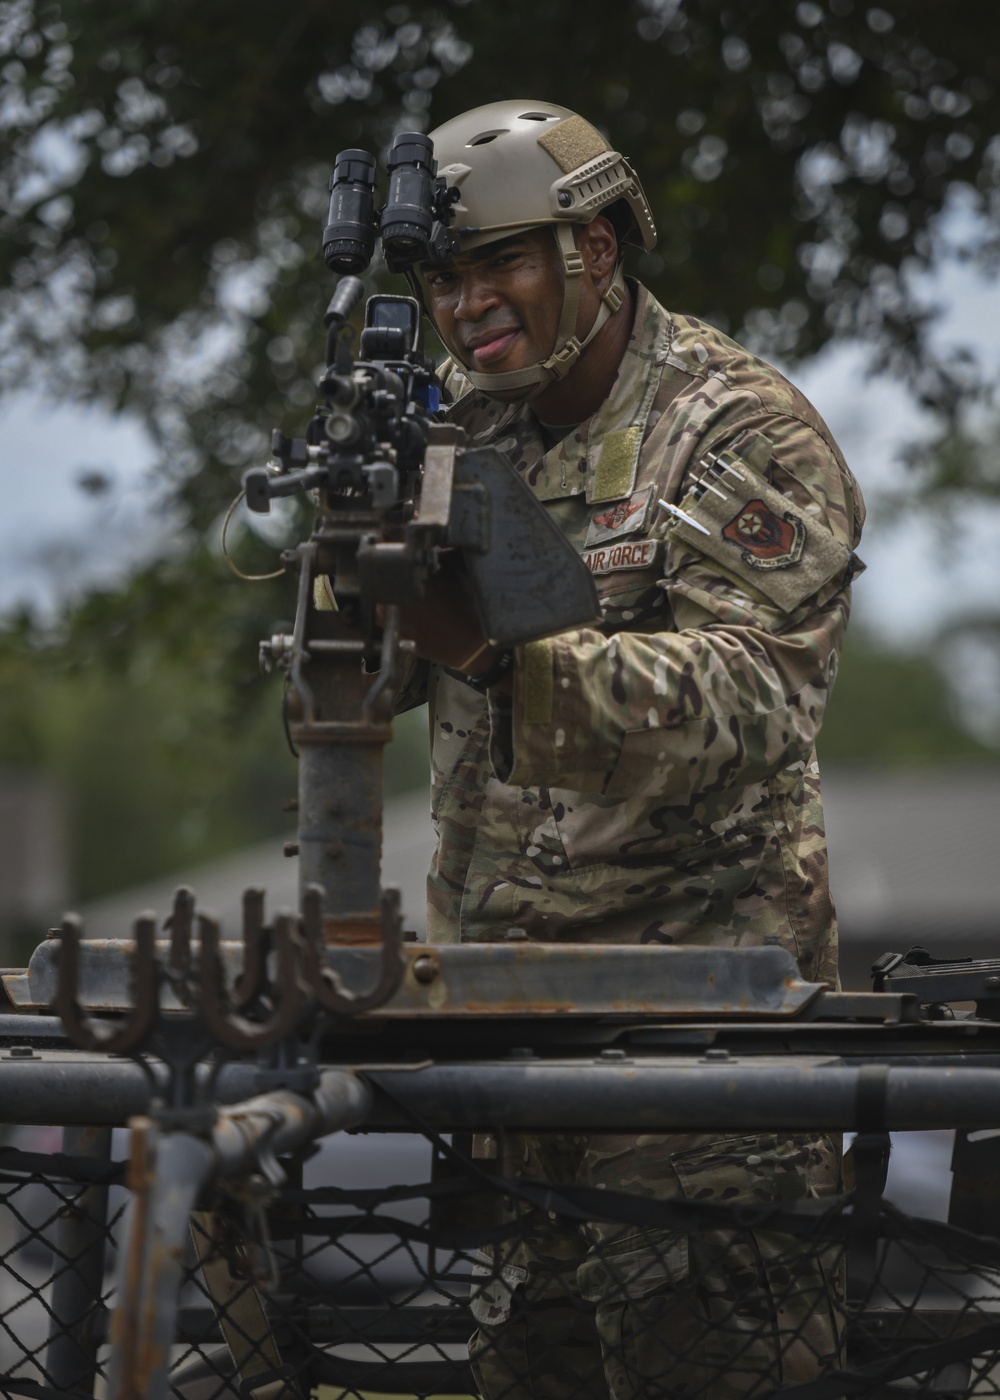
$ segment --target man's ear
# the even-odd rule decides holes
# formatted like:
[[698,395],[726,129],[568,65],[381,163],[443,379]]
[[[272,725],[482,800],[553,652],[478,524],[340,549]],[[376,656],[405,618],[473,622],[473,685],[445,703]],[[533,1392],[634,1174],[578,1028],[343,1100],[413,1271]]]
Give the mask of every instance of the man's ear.
[[611,283],[619,260],[618,240],[612,224],[605,216],[598,215],[587,224],[580,227],[579,248],[585,266],[590,273],[595,286],[603,293]]

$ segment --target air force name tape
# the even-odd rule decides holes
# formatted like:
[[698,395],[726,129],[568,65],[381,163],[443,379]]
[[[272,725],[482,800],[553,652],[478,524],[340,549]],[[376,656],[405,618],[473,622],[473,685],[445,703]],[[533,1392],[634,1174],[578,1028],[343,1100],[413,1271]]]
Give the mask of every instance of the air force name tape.
[[593,574],[601,575],[631,569],[645,568],[653,565],[656,559],[658,540],[641,540],[640,541],[616,543],[601,547],[583,551],[581,556]]

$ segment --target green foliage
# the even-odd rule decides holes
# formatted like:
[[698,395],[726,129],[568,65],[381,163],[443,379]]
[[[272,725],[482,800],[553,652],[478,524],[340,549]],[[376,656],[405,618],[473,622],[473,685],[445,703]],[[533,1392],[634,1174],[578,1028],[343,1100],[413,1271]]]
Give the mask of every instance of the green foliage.
[[[321,348],[316,318],[331,288],[317,249],[332,156],[348,145],[382,149],[395,129],[428,127],[456,112],[517,91],[576,107],[605,127],[636,161],[661,227],[660,248],[640,262],[639,273],[671,306],[714,318],[763,349],[787,358],[814,351],[834,334],[861,333],[893,370],[910,375],[925,401],[946,413],[970,386],[967,369],[934,363],[907,274],[934,254],[938,214],[954,195],[995,222],[998,178],[995,140],[1000,10],[981,6],[973,27],[933,0],[887,0],[875,9],[850,0],[743,0],[631,0],[614,8],[595,0],[542,0],[526,28],[492,0],[375,6],[360,0],[325,6],[225,0],[194,6],[174,0],[105,0],[98,13],[86,0],[5,0],[0,7],[0,208],[4,372],[8,383],[48,367],[66,388],[139,410],[159,433],[175,486],[199,528],[222,506],[234,469],[259,456],[271,425],[296,423],[313,395],[311,375]],[[988,261],[988,239],[967,252]]]
[[[222,640],[214,653],[192,618],[190,652],[164,636],[129,654],[112,654],[113,665],[96,666],[87,662],[88,628],[45,640],[24,620],[0,642],[0,768],[27,767],[53,775],[69,798],[72,896],[79,901],[209,859],[224,852],[295,827],[286,803],[296,794],[297,767],[282,732],[280,679],[256,674],[250,668],[257,651],[234,617],[231,640],[239,643],[228,657]],[[421,711],[399,721],[386,758],[386,791],[391,795],[427,780],[426,717]],[[108,599],[90,599],[87,623]],[[135,583],[128,592],[134,600],[144,591]]]
[[1000,500],[1000,421],[995,412],[985,415],[970,412],[960,415],[938,434],[909,445],[906,454],[912,469],[906,490],[888,498],[884,504],[896,516],[929,504],[939,516],[948,519],[972,503]]
[[827,765],[870,762],[879,764],[938,763],[975,759],[988,762],[1000,762],[1000,746],[992,748],[973,737],[959,720],[946,678],[926,655],[895,653],[881,648],[856,627],[848,639],[818,745],[821,762]]
[[[295,795],[295,765],[280,733],[280,687],[253,677],[233,688],[215,656],[188,656],[168,646],[138,647],[129,658],[117,656],[109,667],[86,664],[87,628],[72,637],[42,642],[23,625],[6,639],[0,654],[0,765],[28,765],[56,776],[69,799],[72,895],[79,900],[203,859],[289,826],[293,819],[281,813],[281,801]],[[92,600],[88,624],[104,600]]]
[[[365,0],[279,6],[265,0],[145,1],[0,0],[0,386],[39,381],[140,414],[162,449],[155,487],[176,513],[178,558],[204,550],[245,466],[263,461],[271,427],[302,431],[324,345],[319,319],[333,284],[318,252],[332,158],[346,146],[382,150],[396,129],[430,127],[458,111],[517,91],[577,108],[604,127],[637,164],[660,226],[660,247],[635,269],[668,305],[712,318],[763,351],[788,359],[815,351],[833,335],[857,333],[941,415],[943,451],[932,455],[927,477],[981,489],[982,470],[972,452],[955,450],[955,406],[976,394],[976,374],[959,356],[935,363],[909,275],[940,251],[940,213],[956,197],[995,230],[1000,187],[996,140],[1000,9],[987,7],[967,26],[934,0],[886,0],[877,8],[846,0],[744,0],[630,0],[615,8],[594,0],[545,0],[532,8],[528,30],[493,0],[445,0],[378,7]],[[188,610],[185,567],[150,578],[142,598],[107,602],[90,629],[97,649],[144,644],[143,630]],[[214,591],[197,599],[210,636],[229,624]],[[994,245],[979,233],[964,253],[988,265]]]

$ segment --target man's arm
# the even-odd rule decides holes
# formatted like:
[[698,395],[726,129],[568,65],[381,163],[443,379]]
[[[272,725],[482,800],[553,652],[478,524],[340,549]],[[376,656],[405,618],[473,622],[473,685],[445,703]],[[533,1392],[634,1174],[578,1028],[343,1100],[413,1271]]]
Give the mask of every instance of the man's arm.
[[646,635],[623,632],[609,638],[585,629],[520,648],[514,667],[514,695],[508,718],[497,713],[495,729],[511,724],[509,749],[497,732],[493,759],[501,779],[523,787],[552,786],[617,795],[654,789],[671,798],[759,780],[811,752],[833,680],[849,608],[849,589],[841,589],[790,622],[782,617],[773,631],[764,626],[767,606],[754,599],[752,610],[720,589],[721,580],[689,566],[681,587],[667,583],[679,631]]
[[[775,591],[757,562],[743,563],[740,549],[732,550],[736,567],[725,567],[705,546],[704,550],[666,525],[659,527],[665,553],[662,581],[676,630],[602,632],[584,628],[517,649],[512,703],[500,697],[492,703],[494,767],[499,777],[515,785],[564,787],[616,797],[650,791],[681,802],[691,794],[758,781],[811,753],[836,671],[837,660],[849,612],[851,555],[856,539],[842,468],[825,442],[810,430],[808,470],[797,453],[783,466],[780,451],[772,463],[771,478],[790,508],[809,521],[809,547],[836,546],[844,563],[810,596],[780,607],[764,590]],[[790,567],[786,579],[810,577],[805,558],[797,574]]]
[[[473,603],[471,583],[465,571],[459,550],[443,552],[440,569],[428,578],[423,596],[419,603],[404,606],[401,611],[401,635],[413,641],[419,657],[465,675],[478,676],[490,672],[501,650],[488,644],[480,626]],[[511,684],[508,680],[503,688],[509,693]]]

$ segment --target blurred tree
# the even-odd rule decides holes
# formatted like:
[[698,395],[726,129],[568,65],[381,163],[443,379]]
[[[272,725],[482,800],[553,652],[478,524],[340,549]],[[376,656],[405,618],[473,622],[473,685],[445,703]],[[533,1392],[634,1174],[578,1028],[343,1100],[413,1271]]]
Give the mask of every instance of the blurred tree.
[[[96,593],[49,628],[25,615],[13,625],[0,653],[1,758],[28,756],[79,775],[78,889],[93,893],[123,877],[108,853],[131,851],[128,879],[253,835],[241,822],[272,822],[288,770],[257,771],[247,743],[274,697],[254,671],[257,639],[293,606],[286,584],[236,585],[222,567],[214,535],[243,467],[263,459],[270,427],[302,428],[324,343],[318,320],[332,287],[318,251],[332,159],[350,145],[381,151],[397,129],[424,128],[479,103],[518,93],[575,107],[607,130],[639,168],[660,226],[660,247],[635,269],[667,305],[711,318],[760,351],[793,361],[838,336],[860,336],[871,346],[874,366],[904,377],[939,418],[943,450],[923,459],[923,484],[983,490],[981,458],[948,449],[966,430],[960,411],[981,389],[970,357],[936,360],[912,275],[949,250],[991,270],[1000,244],[1000,8],[980,6],[972,25],[935,0],[624,0],[538,0],[527,19],[490,0],[274,5],[265,0],[102,0],[0,0],[0,389],[26,384],[140,413],[159,446],[161,462],[149,489],[177,524],[175,548],[141,570],[120,593]],[[880,660],[862,647],[841,681],[826,748],[849,754],[874,722],[869,682],[898,705],[932,695],[934,673]],[[122,787],[123,759],[97,761],[109,734],[123,740],[148,807],[170,814],[171,834],[149,831]],[[237,521],[234,550],[247,571],[269,568],[266,544]],[[937,691],[913,731],[939,744],[943,695]],[[87,824],[106,833],[100,854],[87,845]],[[221,813],[222,789],[243,815]]]
[[[230,608],[228,622],[242,646],[211,648],[198,633],[187,647],[159,632],[149,645],[104,648],[105,665],[87,664],[82,619],[76,637],[42,636],[27,618],[16,619],[0,638],[0,769],[43,770],[57,777],[69,800],[71,898],[77,902],[209,859],[225,851],[295,828],[287,804],[297,791],[296,764],[282,734],[280,682],[255,674],[256,640]],[[417,711],[398,720],[384,760],[388,796],[427,781],[426,714]],[[157,592],[156,584],[143,576],[126,591],[125,601],[147,618],[146,594]],[[99,636],[104,633],[103,609],[120,601],[97,596],[84,609]],[[131,633],[113,629],[117,641]]]
[[931,658],[920,653],[888,650],[855,626],[848,637],[835,687],[817,744],[822,764],[932,764],[974,760],[991,763],[1000,762],[1000,733],[972,735],[961,703],[962,685],[952,685]]
[[942,674],[947,681],[954,711],[966,729],[995,751],[1000,752],[1000,611],[976,613],[949,627],[937,638],[934,648]]
[[381,5],[344,0],[334,12],[312,0],[279,7],[260,0],[218,0],[200,7],[178,0],[105,0],[98,14],[86,0],[3,0],[0,11],[0,131],[2,383],[45,377],[62,391],[140,409],[163,445],[165,471],[197,530],[216,517],[238,468],[261,456],[271,424],[294,424],[310,401],[321,342],[316,323],[331,286],[317,251],[332,156],[347,145],[381,149],[397,128],[424,128],[461,109],[519,90],[578,108],[611,131],[637,163],[661,226],[660,248],[637,269],[668,305],[708,315],[765,352],[788,358],[815,351],[833,335],[860,335],[872,344],[877,363],[909,378],[923,401],[947,417],[975,387],[974,366],[958,356],[939,364],[927,343],[929,311],[916,300],[911,274],[941,252],[943,210],[963,208],[963,254],[992,265],[1000,210],[1000,9],[980,7],[975,25],[961,25],[937,0],[887,0],[875,7],[852,0],[742,0],[630,0],[615,8],[594,0],[544,0],[532,8],[528,29],[491,0]]

